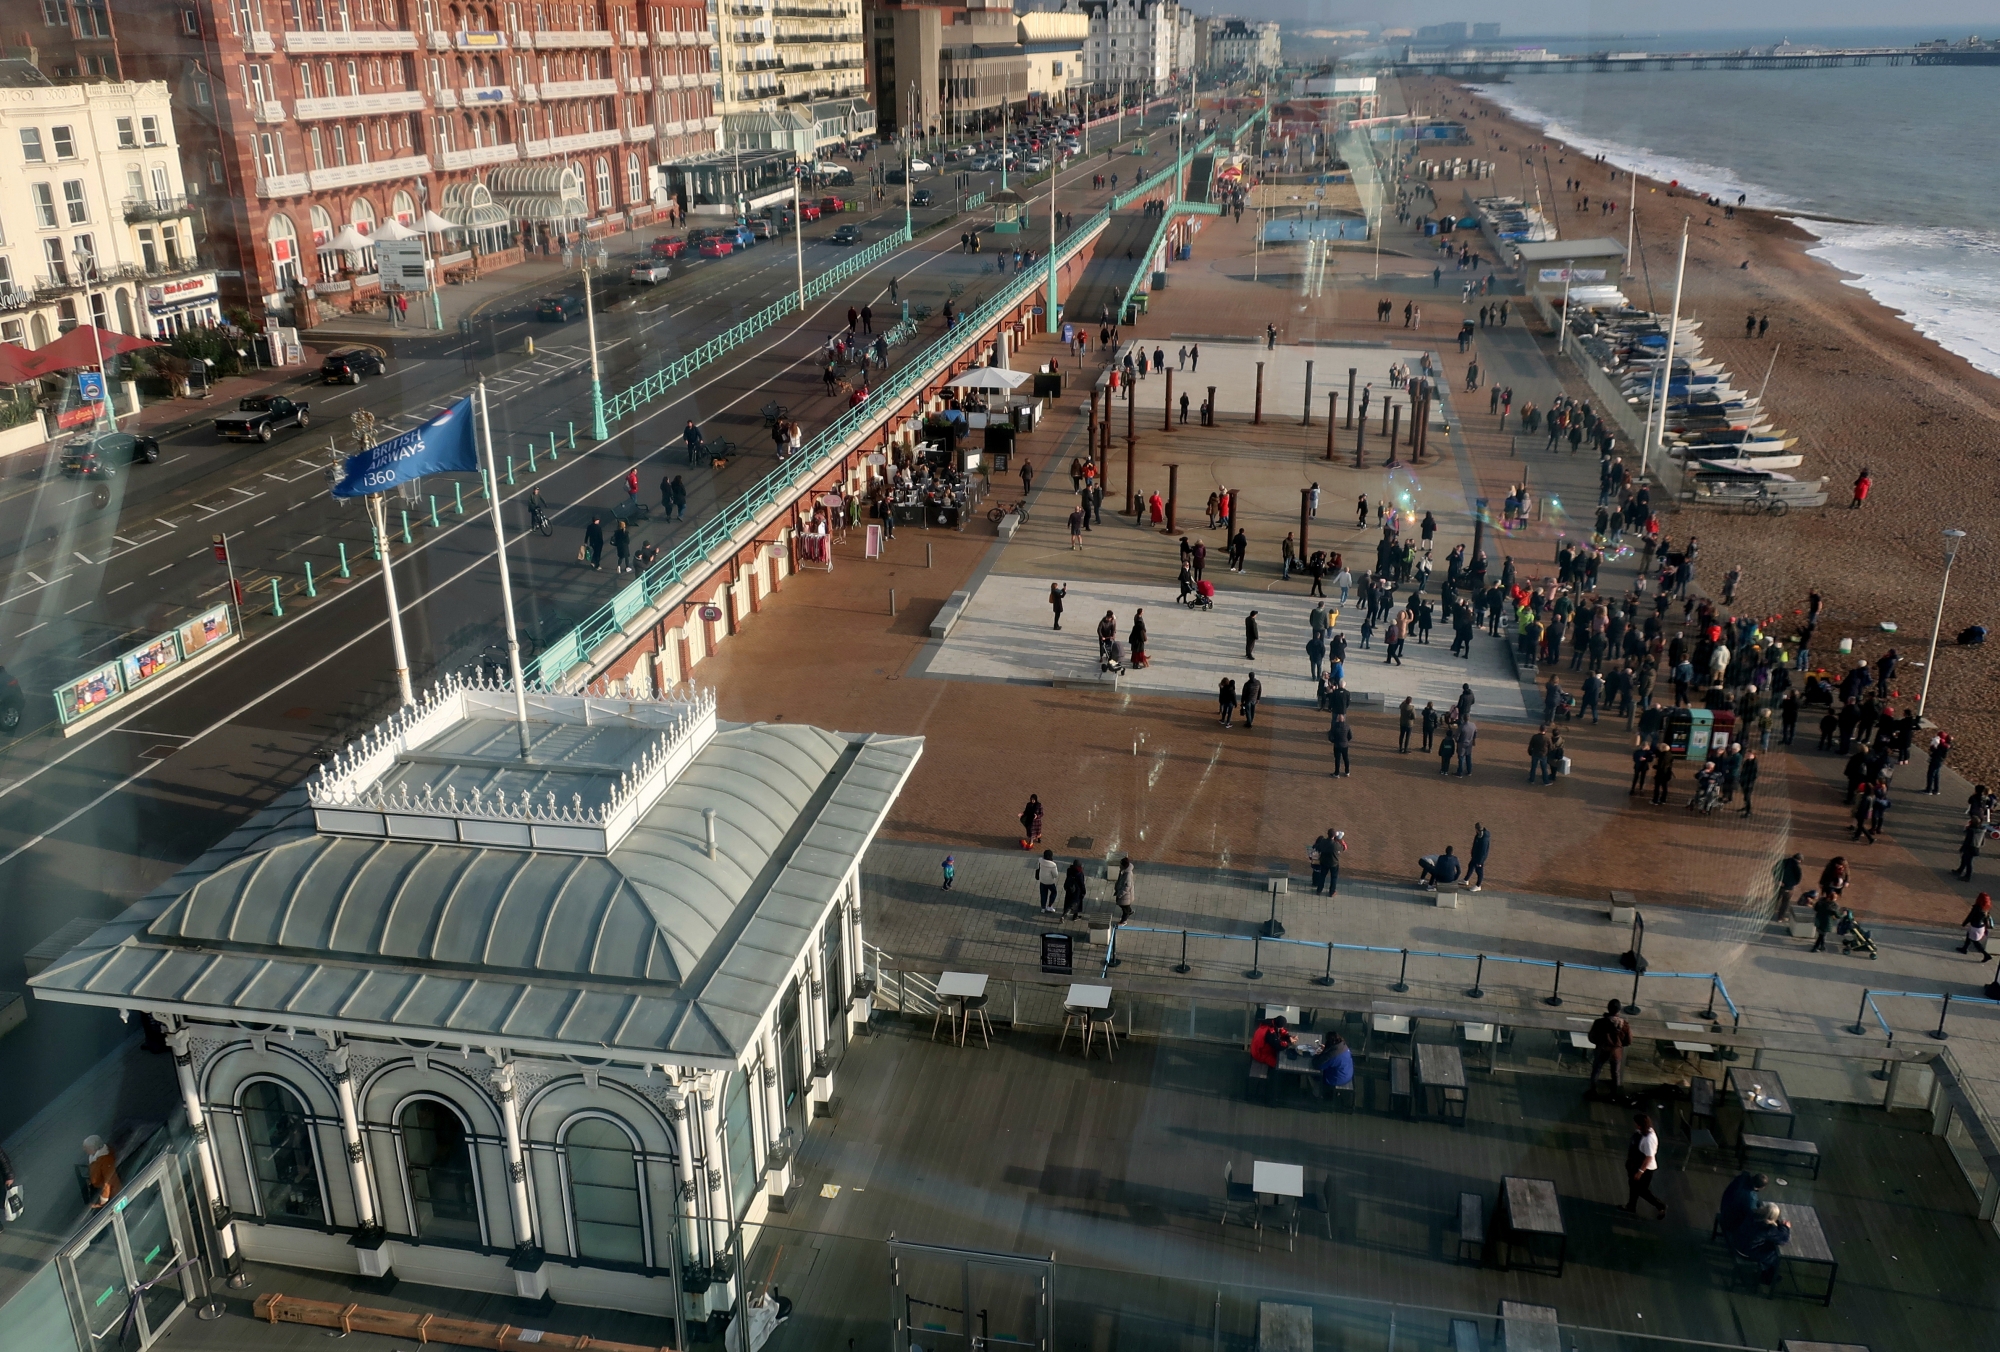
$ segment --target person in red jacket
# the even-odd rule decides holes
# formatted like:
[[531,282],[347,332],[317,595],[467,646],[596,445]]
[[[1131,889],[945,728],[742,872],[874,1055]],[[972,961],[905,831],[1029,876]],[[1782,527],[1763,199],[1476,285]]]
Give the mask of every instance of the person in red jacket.
[[1855,482],[1853,488],[1853,496],[1849,509],[1859,509],[1864,503],[1872,486],[1872,478],[1868,469],[1864,466]]
[[1281,1015],[1259,1025],[1252,1035],[1250,1051],[1253,1060],[1275,1068],[1281,1054],[1295,1043],[1296,1039],[1288,1030],[1286,1018]]

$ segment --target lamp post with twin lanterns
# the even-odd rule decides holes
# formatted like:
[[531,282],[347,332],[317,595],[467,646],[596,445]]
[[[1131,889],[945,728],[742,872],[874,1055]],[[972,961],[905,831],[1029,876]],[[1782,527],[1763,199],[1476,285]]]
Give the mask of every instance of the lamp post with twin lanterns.
[[1917,711],[1919,719],[1924,715],[1929,687],[1934,668],[1944,605],[1948,589],[1950,573],[1957,553],[1966,536],[1966,531],[1948,527],[1942,532],[1943,538],[1945,565],[1921,691]]

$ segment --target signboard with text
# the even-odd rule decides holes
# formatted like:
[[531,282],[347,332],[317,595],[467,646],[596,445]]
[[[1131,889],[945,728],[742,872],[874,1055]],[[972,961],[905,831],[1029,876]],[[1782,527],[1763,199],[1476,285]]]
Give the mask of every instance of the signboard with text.
[[382,291],[390,294],[430,290],[430,279],[426,256],[425,240],[420,236],[401,240],[377,239],[373,240],[378,266],[378,277]]

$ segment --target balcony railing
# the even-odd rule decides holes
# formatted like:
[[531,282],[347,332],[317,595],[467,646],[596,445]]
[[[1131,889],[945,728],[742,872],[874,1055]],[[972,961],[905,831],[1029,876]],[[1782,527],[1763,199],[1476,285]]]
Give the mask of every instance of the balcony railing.
[[127,198],[123,204],[124,220],[129,224],[176,218],[188,214],[191,209],[189,200],[185,195],[157,194]]
[[285,51],[295,54],[348,53],[384,51],[416,51],[421,44],[415,31],[382,29],[378,30],[331,31],[285,31],[284,36]]
[[315,170],[309,176],[313,191],[419,176],[431,172],[431,163],[427,155],[415,155]]
[[131,281],[136,282],[155,281],[215,270],[213,261],[197,253],[190,252],[155,261],[152,265],[133,263],[100,268],[88,283],[92,286]]
[[823,33],[803,33],[781,32],[773,40],[778,44],[813,44],[822,45],[859,44],[862,40],[862,32],[858,28],[837,30]]
[[444,149],[439,154],[440,167],[447,170],[471,169],[493,164],[516,162],[521,156],[520,147],[512,142],[464,149]]
[[531,46],[538,50],[549,50],[577,48],[609,47],[615,45],[615,36],[610,30],[559,30],[545,29],[531,32],[523,31],[517,35],[518,45],[524,48]]
[[619,92],[617,81],[611,79],[548,82],[540,83],[539,91],[543,99],[595,97],[615,95]]
[[296,100],[296,117],[302,121],[398,112],[423,111],[428,103],[426,97],[419,89],[366,94]]
[[310,187],[309,175],[302,172],[290,174],[261,177],[256,180],[255,189],[258,197],[264,199],[284,198],[301,196],[307,193]]

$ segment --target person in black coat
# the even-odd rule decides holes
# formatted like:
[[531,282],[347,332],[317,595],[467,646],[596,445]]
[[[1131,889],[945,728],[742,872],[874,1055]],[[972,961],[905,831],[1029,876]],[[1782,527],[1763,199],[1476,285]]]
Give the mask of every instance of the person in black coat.
[[1087,891],[1085,874],[1080,861],[1073,860],[1065,874],[1063,886],[1063,906],[1062,919],[1078,919],[1082,917]]

